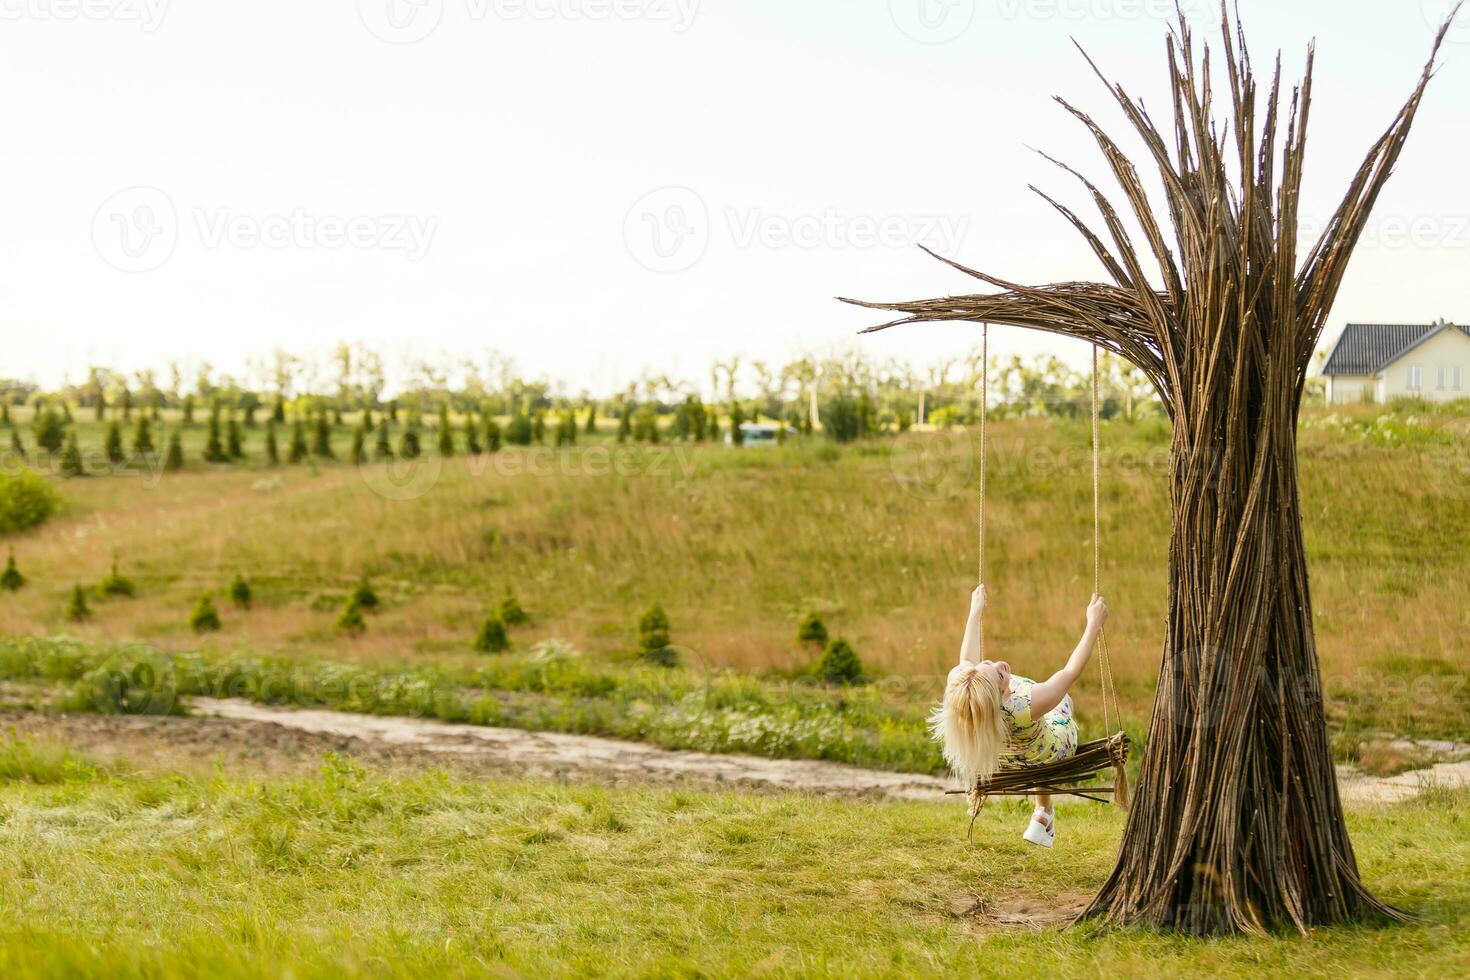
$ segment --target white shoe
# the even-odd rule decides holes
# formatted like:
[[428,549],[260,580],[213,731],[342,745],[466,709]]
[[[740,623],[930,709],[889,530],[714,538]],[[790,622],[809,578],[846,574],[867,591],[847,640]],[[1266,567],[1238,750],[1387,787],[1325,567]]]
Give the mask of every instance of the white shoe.
[[1034,812],[1030,823],[1023,836],[1023,840],[1031,844],[1049,848],[1053,847],[1056,835],[1055,815],[1053,811],[1038,806]]

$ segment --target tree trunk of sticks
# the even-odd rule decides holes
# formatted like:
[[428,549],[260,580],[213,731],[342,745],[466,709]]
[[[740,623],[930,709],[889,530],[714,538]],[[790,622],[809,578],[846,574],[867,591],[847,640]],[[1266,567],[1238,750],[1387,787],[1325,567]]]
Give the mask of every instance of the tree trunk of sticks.
[[1174,505],[1168,627],[1152,724],[1140,778],[1117,866],[1088,913],[1197,934],[1257,932],[1288,921],[1300,927],[1365,919],[1370,913],[1393,914],[1369,895],[1360,881],[1344,821],[1328,739],[1313,630],[1295,465],[1296,394],[1290,369],[1241,379],[1261,395],[1235,418],[1228,384],[1202,402],[1177,406],[1170,494]]
[[1084,238],[1114,281],[1026,287],[941,260],[1001,292],[895,303],[847,302],[904,315],[867,332],[915,322],[950,320],[1009,324],[1079,337],[1130,360],[1151,379],[1174,423],[1169,619],[1149,740],[1116,867],[1086,915],[1204,935],[1351,922],[1399,914],[1371,897],[1360,880],[1345,825],[1328,739],[1314,636],[1296,471],[1295,429],[1308,369],[1353,249],[1406,141],[1449,23],[1441,31],[1417,89],[1370,153],[1322,236],[1302,259],[1298,255],[1299,199],[1311,97],[1312,59],[1290,101],[1283,140],[1280,58],[1268,94],[1261,100],[1243,33],[1221,8],[1230,118],[1224,126],[1214,119],[1210,51],[1201,57],[1183,18],[1167,44],[1175,132],[1167,136],[1122,86],[1108,86],[1159,172],[1174,240],[1171,244],[1134,165],[1089,116],[1058,99],[1093,135],[1141,230],[1163,286],[1153,285],[1118,211],[1096,187],[1071,168],[1102,215],[1111,245],[1065,206],[1042,194]]

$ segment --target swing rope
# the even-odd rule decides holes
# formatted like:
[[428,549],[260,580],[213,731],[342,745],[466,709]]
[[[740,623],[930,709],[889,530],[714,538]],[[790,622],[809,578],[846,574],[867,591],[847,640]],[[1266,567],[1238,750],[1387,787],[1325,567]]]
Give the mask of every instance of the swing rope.
[[[1092,348],[1091,404],[1092,450],[1094,582],[1094,593],[1102,596],[1101,567],[1101,486],[1100,461],[1101,452],[1100,429],[1100,351],[1095,343]],[[1100,631],[1097,643],[1098,662],[1105,731],[1113,731],[1108,699],[1111,695],[1113,713],[1117,714],[1121,725],[1121,715],[1115,690],[1105,631]]]
[[[954,791],[971,797],[971,829],[985,798],[990,795],[1039,795],[1068,794],[1102,802],[1098,794],[1112,794],[1113,803],[1126,810],[1131,802],[1125,766],[1130,742],[1126,732],[1112,732],[1114,715],[1121,727],[1122,718],[1104,632],[1098,633],[1097,648],[1105,737],[1081,746],[1072,758],[1037,767],[998,770],[988,781],[969,790]],[[1101,595],[1101,430],[1100,349],[1093,345],[1091,391],[1094,593]],[[979,582],[984,585],[987,499],[987,437],[989,372],[988,339],[989,323],[982,323],[981,370],[981,401],[979,415],[979,536],[978,559]],[[1070,785],[1097,775],[1110,766],[1115,773],[1115,786],[1078,788]],[[979,647],[984,659],[984,626],[982,618]]]
[[[982,325],[982,341],[981,400],[979,418],[979,516],[978,525],[979,535],[978,584],[985,585],[986,502],[987,496],[987,449],[986,444],[988,408],[989,369],[988,350],[988,322]],[[983,617],[980,625],[979,642],[980,658],[984,659],[985,635]]]

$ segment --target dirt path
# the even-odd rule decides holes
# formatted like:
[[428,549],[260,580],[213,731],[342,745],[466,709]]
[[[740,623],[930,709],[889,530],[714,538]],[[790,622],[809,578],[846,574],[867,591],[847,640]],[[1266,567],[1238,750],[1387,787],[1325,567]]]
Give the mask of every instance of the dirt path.
[[637,743],[587,736],[449,724],[423,719],[350,714],[323,710],[281,710],[239,700],[196,700],[192,706],[201,715],[253,723],[268,722],[317,735],[349,737],[371,743],[455,757],[469,757],[531,775],[557,777],[573,775],[612,780],[696,781],[770,790],[801,791],[829,795],[926,800],[942,799],[949,782],[930,776],[868,770],[826,762],[673,751]]
[[[836,796],[944,802],[950,782],[930,776],[871,770],[825,762],[672,751],[638,743],[586,736],[448,724],[426,719],[371,716],[321,710],[278,709],[238,700],[195,700],[195,718],[148,718],[26,713],[0,713],[0,724],[30,736],[59,739],[94,754],[169,768],[213,768],[216,764],[253,773],[305,773],[320,768],[322,753],[335,750],[381,766],[419,769],[447,763],[477,775],[516,774],[542,778],[587,780],[617,785],[652,781],[731,786],[762,791],[797,791]],[[1469,760],[1448,762],[1391,777],[1378,778],[1339,768],[1339,782],[1345,802],[1352,806],[1396,803],[1413,798],[1427,785],[1470,788]]]

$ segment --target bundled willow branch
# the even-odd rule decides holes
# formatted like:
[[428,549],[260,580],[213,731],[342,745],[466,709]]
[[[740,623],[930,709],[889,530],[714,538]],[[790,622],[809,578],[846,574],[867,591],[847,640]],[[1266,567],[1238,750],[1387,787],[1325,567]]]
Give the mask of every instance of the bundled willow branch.
[[[979,780],[971,791],[953,791],[951,796],[972,792],[980,797],[1014,795],[1072,794],[1092,797],[1100,793],[1117,793],[1113,801],[1126,810],[1129,803],[1126,776],[1126,767],[1129,739],[1123,732],[1108,738],[1085,743],[1070,757],[1062,761],[1031,767],[1006,767],[997,771],[988,779]],[[1105,774],[1113,774],[1116,784],[1111,787],[1080,786]]]
[[[1042,194],[1085,239],[1113,282],[1021,286],[943,260],[1000,292],[896,303],[858,303],[901,315],[873,330],[914,322],[952,320],[1009,324],[1083,338],[1132,361],[1153,380],[1174,422],[1170,481],[1173,511],[1167,627],[1155,707],[1138,787],[1115,869],[1086,915],[1201,934],[1264,931],[1284,925],[1300,929],[1398,914],[1372,897],[1361,882],[1344,821],[1327,734],[1301,523],[1295,444],[1296,421],[1310,360],[1356,244],[1408,137],[1450,22],[1440,32],[1418,86],[1371,150],[1320,238],[1299,262],[1297,232],[1312,87],[1311,55],[1301,84],[1284,96],[1279,56],[1266,93],[1259,90],[1243,31],[1221,4],[1223,64],[1217,68],[1182,16],[1166,42],[1173,126],[1167,132],[1120,86],[1104,81],[1156,170],[1166,200],[1162,221],[1133,162],[1087,113],[1058,100],[1092,135],[1144,240],[1136,249],[1121,213],[1097,187],[1070,168],[1102,217],[1106,235],[1095,232],[1074,212]],[[1225,125],[1213,116],[1217,100],[1229,105]]]

